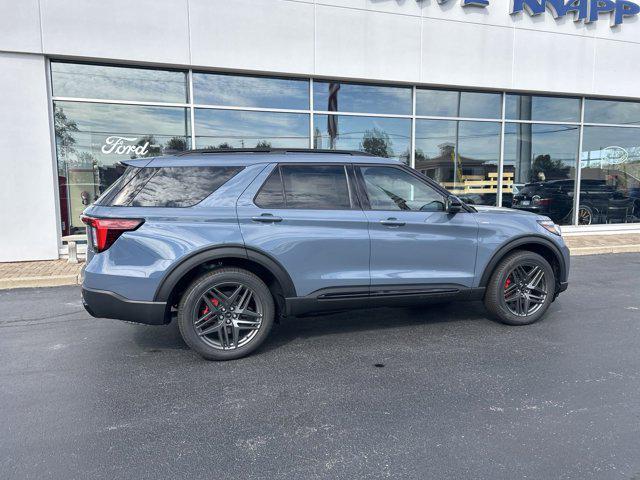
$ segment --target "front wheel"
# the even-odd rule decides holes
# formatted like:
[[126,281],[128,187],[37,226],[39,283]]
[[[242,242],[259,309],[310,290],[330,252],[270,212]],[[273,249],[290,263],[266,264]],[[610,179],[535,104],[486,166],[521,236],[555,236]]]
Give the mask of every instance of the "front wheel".
[[268,288],[260,278],[248,271],[236,268],[221,268],[205,274],[194,281],[184,293],[178,308],[178,324],[182,337],[189,346],[203,357],[210,360],[228,360],[243,357],[255,350],[266,338],[272,328],[275,310],[273,298]]
[[555,292],[555,276],[552,268],[545,258],[535,253],[527,251],[516,251],[506,256],[498,265],[492,275],[485,294],[484,302],[487,309],[492,316],[503,323],[511,325],[524,325],[533,323],[539,320],[544,314],[553,300]]

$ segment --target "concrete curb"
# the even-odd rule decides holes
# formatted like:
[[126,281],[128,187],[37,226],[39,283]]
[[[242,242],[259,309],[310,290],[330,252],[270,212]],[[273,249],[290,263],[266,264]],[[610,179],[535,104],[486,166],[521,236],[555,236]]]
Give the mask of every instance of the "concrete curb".
[[631,253],[640,252],[640,244],[631,244],[627,245],[600,246],[586,247],[582,247],[570,248],[570,252],[572,256],[594,255],[599,254],[608,254],[627,253]]
[[73,275],[58,275],[46,276],[26,277],[10,278],[0,279],[0,290],[14,289],[19,288],[27,288],[48,287],[72,285],[77,285],[81,283],[81,275],[71,274]]

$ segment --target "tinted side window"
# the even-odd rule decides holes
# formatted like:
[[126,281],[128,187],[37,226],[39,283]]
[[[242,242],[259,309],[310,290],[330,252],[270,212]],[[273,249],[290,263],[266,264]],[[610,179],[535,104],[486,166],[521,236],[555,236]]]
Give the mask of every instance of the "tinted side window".
[[[141,168],[129,166],[122,172],[118,172],[122,175],[110,186],[103,193],[94,203],[97,205],[110,205],[114,198],[139,172]],[[125,167],[118,163],[115,168],[117,172],[121,168]]]
[[262,186],[255,198],[253,203],[262,208],[284,208],[284,197],[280,169],[276,167]]
[[162,207],[188,207],[197,204],[216,190],[239,172],[242,167],[170,167],[166,168],[159,168],[157,172],[144,186],[131,202],[131,206],[145,207],[149,206]]
[[138,173],[119,190],[109,201],[108,205],[113,206],[128,206],[138,193],[144,186],[149,179],[156,174],[157,170],[156,168],[141,168]]
[[444,211],[445,203],[445,197],[433,188],[407,172],[395,167],[375,166],[373,167],[361,167],[361,169],[372,210],[434,211]]
[[285,193],[285,208],[314,209],[351,209],[351,204],[345,168],[341,165],[332,166],[301,165],[303,166],[281,166],[281,171]]
[[109,204],[113,206],[155,207],[188,207],[197,204],[216,190],[240,171],[243,167],[164,167],[160,168],[144,168],[132,179],[112,198]]

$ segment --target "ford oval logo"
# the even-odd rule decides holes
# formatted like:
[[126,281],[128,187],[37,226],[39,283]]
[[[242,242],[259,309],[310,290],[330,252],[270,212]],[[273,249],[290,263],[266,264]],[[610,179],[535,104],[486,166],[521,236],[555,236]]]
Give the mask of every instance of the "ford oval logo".
[[603,153],[602,160],[606,161],[610,164],[619,164],[626,163],[629,157],[629,153],[625,148],[618,146],[610,146],[603,149]]

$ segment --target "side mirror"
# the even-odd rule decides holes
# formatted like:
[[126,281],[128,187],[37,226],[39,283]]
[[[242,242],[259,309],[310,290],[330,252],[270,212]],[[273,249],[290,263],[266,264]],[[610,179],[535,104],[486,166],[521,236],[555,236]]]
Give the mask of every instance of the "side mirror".
[[449,214],[454,214],[458,213],[462,210],[463,206],[462,201],[457,197],[453,195],[452,195],[448,197],[447,204],[447,210]]

